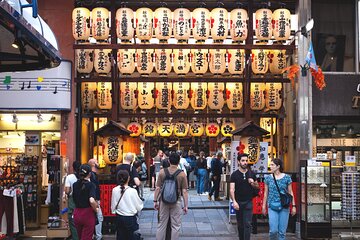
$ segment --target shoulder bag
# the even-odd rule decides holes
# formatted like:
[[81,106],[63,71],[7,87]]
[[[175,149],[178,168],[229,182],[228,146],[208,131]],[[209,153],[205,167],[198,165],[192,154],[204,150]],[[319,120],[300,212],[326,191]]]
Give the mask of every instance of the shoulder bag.
[[282,208],[289,208],[289,207],[291,203],[293,198],[291,194],[289,194],[286,190],[285,193],[281,193],[280,190],[279,185],[278,187],[277,181],[274,174],[273,175],[275,183],[276,186],[280,196],[280,200]]
[[[128,188],[125,189],[122,195],[120,197],[115,208],[115,210],[118,208],[118,206],[123,196],[124,195],[126,190],[127,190]],[[120,188],[121,189],[121,188]],[[121,191],[121,190],[120,191]]]

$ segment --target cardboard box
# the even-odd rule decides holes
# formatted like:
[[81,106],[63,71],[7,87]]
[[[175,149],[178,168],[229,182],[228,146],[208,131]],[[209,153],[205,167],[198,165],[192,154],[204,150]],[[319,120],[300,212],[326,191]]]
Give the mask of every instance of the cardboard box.
[[59,227],[61,228],[48,228],[47,231],[47,238],[68,238],[71,234],[69,229],[64,227]]

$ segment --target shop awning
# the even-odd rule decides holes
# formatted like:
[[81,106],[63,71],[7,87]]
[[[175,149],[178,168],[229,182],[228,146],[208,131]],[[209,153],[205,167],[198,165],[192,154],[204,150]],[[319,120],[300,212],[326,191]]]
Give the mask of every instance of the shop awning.
[[[24,0],[15,1],[5,0],[0,0],[0,72],[24,71],[29,70],[37,70],[55,67],[59,65],[62,59],[58,49],[56,40],[53,33],[49,27],[40,16],[33,17],[33,8],[21,8],[21,5],[29,4]],[[15,47],[11,46],[15,43]]]
[[267,135],[270,133],[252,121],[248,121],[244,123],[240,126],[240,127],[232,132],[233,135],[248,136],[260,136]]
[[107,124],[97,130],[93,133],[96,136],[118,136],[122,135],[126,136],[130,135],[131,132],[118,123],[112,120],[110,120]]

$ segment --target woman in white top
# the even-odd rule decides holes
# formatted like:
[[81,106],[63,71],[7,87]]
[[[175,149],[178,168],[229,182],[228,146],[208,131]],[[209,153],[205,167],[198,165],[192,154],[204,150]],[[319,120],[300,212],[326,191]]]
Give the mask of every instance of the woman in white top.
[[138,234],[139,225],[137,221],[137,214],[142,210],[143,206],[143,202],[139,197],[136,189],[132,188],[128,186],[129,178],[130,180],[129,173],[125,170],[119,170],[117,174],[117,182],[120,184],[114,188],[113,187],[112,194],[111,207],[112,213],[117,215],[117,240],[134,240],[139,238]]

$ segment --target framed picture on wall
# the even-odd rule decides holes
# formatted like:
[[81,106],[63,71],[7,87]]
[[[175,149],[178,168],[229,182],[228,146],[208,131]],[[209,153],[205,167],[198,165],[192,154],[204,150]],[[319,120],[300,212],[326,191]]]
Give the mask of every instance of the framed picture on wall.
[[27,133],[25,137],[25,145],[39,145],[40,143],[40,135],[37,133],[33,134],[35,133]]
[[343,71],[344,67],[344,61],[345,43],[346,35],[337,35],[321,33],[317,33],[317,41],[315,47],[315,56],[317,63],[321,68],[325,72],[338,72]]

